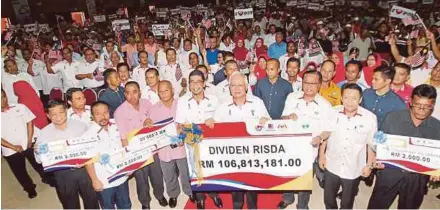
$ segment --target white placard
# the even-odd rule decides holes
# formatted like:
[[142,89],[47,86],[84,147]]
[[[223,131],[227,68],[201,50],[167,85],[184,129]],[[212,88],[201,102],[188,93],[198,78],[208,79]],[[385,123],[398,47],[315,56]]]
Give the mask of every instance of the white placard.
[[390,16],[396,18],[403,19],[408,17],[412,17],[416,12],[413,10],[398,6],[394,5],[390,11]]
[[253,9],[251,8],[247,8],[245,9],[235,9],[234,11],[234,15],[236,20],[245,19],[253,19]]
[[169,29],[169,24],[153,24],[152,27],[152,31],[155,36],[165,36],[165,33],[166,35]]
[[129,20],[125,19],[119,19],[121,20],[116,20],[112,21],[112,26],[113,30],[117,31],[126,30],[130,30],[130,25]]
[[98,15],[94,16],[94,21],[97,22],[105,22],[106,20],[106,16],[104,15]]

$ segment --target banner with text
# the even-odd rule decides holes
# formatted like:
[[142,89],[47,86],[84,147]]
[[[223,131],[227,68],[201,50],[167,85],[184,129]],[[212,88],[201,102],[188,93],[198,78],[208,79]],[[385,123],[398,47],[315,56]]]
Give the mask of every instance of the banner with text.
[[394,5],[391,10],[390,12],[390,16],[396,18],[403,19],[409,17],[411,17],[417,13],[413,10],[398,6]]
[[440,176],[440,140],[435,140],[412,137],[393,135],[386,134],[385,142],[381,143],[377,143],[377,161],[384,163],[387,168],[398,168],[413,172],[430,175]]
[[38,146],[38,151],[43,167],[46,172],[53,171],[63,170],[73,168],[77,168],[81,167],[89,161],[90,161],[97,155],[96,146],[99,140],[99,136],[89,136],[87,137],[82,137],[55,141],[44,143]]
[[153,161],[152,156],[157,150],[162,148],[171,144],[171,138],[177,136],[176,126],[172,118],[170,118],[156,123],[150,128],[144,128],[130,132],[128,136],[129,145],[126,147],[116,152],[109,154],[101,154],[101,163],[105,166],[108,176],[109,182],[112,182],[137,170],[149,164]]
[[118,19],[120,20],[116,20],[112,21],[112,27],[114,31],[129,30],[130,30],[130,24],[129,20],[125,19]]
[[245,9],[235,9],[234,11],[234,15],[236,20],[245,19],[253,19],[253,9],[251,8],[247,8]]
[[164,36],[168,33],[169,25],[170,24],[153,24],[152,27],[152,31],[155,36]]
[[[198,146],[198,151],[194,151],[192,147],[186,145],[189,169],[193,191],[232,191],[247,190],[270,191],[297,190],[312,190],[312,182],[313,149],[311,143],[312,137],[309,128],[293,121],[276,121],[270,121],[264,126],[259,126],[257,122],[235,123],[216,123],[213,130],[201,124],[203,132],[203,139]],[[195,152],[199,152],[201,170],[201,174],[197,174],[197,167],[194,161]]]

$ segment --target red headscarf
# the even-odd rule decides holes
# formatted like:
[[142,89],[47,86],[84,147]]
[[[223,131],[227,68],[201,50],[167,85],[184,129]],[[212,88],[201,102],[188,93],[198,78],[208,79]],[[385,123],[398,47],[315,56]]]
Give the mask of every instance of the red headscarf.
[[254,73],[257,78],[257,80],[259,80],[265,77],[266,77],[266,69],[261,68],[259,64],[259,62],[260,58],[264,58],[266,61],[269,60],[269,57],[265,54],[259,56],[254,70]]
[[367,57],[367,58],[371,55],[373,55],[375,57],[376,63],[372,66],[370,67],[365,64],[365,67],[363,67],[362,71],[364,75],[364,78],[367,84],[370,86],[372,85],[372,82],[374,70],[382,64],[382,59],[380,55],[381,54],[375,53],[371,54]]
[[339,58],[339,62],[340,63],[336,64],[336,72],[334,77],[333,80],[334,83],[338,83],[345,80],[345,70],[344,61],[344,57],[342,52],[334,52]]
[[[255,51],[256,53],[256,55],[259,59],[260,55],[267,55],[267,50],[265,46],[264,45],[264,39],[262,38],[257,38],[254,44]],[[259,41],[261,41],[262,45],[259,47],[257,47],[256,43]]]
[[[234,49],[233,48],[233,53],[236,60],[241,61],[247,60],[246,59],[248,52],[248,51],[244,45],[245,43],[244,44],[244,39],[240,38],[237,41],[237,42]],[[242,47],[238,47],[238,42],[241,41],[243,42],[243,46]]]
[[44,110],[43,104],[33,88],[30,85],[30,84],[25,81],[18,81],[13,84],[13,87],[15,94],[18,98],[18,103],[25,105],[35,116],[35,118],[33,122],[36,128],[43,129],[48,123],[47,117]]

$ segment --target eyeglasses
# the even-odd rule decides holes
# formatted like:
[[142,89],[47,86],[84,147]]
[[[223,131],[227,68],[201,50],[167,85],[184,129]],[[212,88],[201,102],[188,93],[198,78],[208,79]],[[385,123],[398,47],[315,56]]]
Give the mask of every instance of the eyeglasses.
[[306,85],[318,85],[321,83],[311,83],[303,81],[303,84]]
[[431,110],[435,107],[432,105],[426,105],[414,104],[416,105],[411,105],[411,108],[414,108],[418,110],[427,111]]

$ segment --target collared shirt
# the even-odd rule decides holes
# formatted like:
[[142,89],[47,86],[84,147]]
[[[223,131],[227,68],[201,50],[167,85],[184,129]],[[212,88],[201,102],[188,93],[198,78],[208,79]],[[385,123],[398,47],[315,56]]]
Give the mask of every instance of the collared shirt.
[[266,34],[264,38],[264,45],[268,46],[268,47],[272,45],[272,44],[276,42],[275,38],[276,34],[274,34],[268,33],[270,34]]
[[181,124],[186,124],[195,123],[200,124],[204,123],[206,119],[212,118],[217,107],[219,103],[215,95],[206,94],[204,98],[199,102],[194,99],[192,95],[186,95],[180,98],[179,99],[177,105],[177,109],[175,121]]
[[141,98],[146,99],[153,105],[160,101],[160,99],[157,92],[156,92],[149,86],[148,86],[141,90],[141,94],[142,92]]
[[47,72],[47,66],[42,73],[41,76],[42,82],[42,86],[43,94],[45,95],[49,95],[51,90],[54,88],[60,88],[62,91],[63,87],[61,78],[61,74],[59,73],[52,74]]
[[163,49],[160,49],[157,53],[157,65],[159,68],[165,65],[167,65],[166,54]]
[[[32,64],[32,70],[34,74],[34,76],[32,76],[32,79],[36,89],[38,90],[42,90],[43,88],[42,79],[42,75],[45,70],[46,72],[46,68],[45,63],[39,60],[38,60],[31,58],[32,59],[33,59]],[[27,73],[28,67],[29,67],[29,63],[25,61],[23,62],[21,62],[18,67],[19,69],[22,73]]]
[[288,81],[288,79],[285,79],[290,83],[291,83],[293,90],[293,92],[302,91],[302,78],[299,76],[298,75],[295,82]]
[[[229,81],[226,79],[217,85],[216,86],[216,96],[220,103],[222,103],[227,100],[232,98],[230,91],[229,85]],[[250,86],[251,85],[248,85],[247,90],[247,96],[249,97],[253,97],[252,90]]]
[[[291,57],[287,56],[289,55],[287,53],[283,55],[278,58],[278,59],[280,63],[280,69],[282,78],[287,80],[288,76],[287,71],[287,62]],[[296,54],[293,56],[292,57],[299,58],[298,57],[298,55]]]
[[328,126],[326,130],[332,132],[327,142],[327,147],[325,156],[327,165],[326,166],[327,170],[339,176],[340,178],[353,180],[359,177],[362,173],[362,169],[366,166],[367,155],[367,145],[371,145],[373,142],[373,137],[377,130],[377,120],[375,115],[369,111],[359,106],[356,114],[352,118],[345,115],[343,106],[336,106],[326,124]]
[[[109,122],[107,130],[102,128],[100,125],[93,121],[89,125],[88,129],[84,135],[87,136],[94,136],[98,135],[100,140],[96,146],[97,150],[100,154],[110,154],[114,153],[123,148],[122,146],[121,139],[118,128],[114,122]],[[103,184],[103,188],[106,189],[118,186],[125,182],[128,178],[128,175],[118,179],[111,183],[109,183],[107,179],[111,174],[108,173],[105,167],[98,160],[94,164],[95,172],[97,177],[101,182]]]
[[[150,119],[155,123],[169,118],[174,118],[176,117],[176,113],[178,100],[174,99],[172,106],[169,108],[167,107],[160,101],[154,105],[151,109]],[[169,146],[159,149],[158,154],[160,160],[165,162],[169,162],[173,160],[185,158],[186,157],[185,146],[183,145],[181,146],[177,146],[176,148],[172,148]]]
[[[79,74],[87,74],[94,73],[94,72],[98,73],[101,69],[99,65],[99,61],[95,61],[91,63],[85,62],[81,62],[77,72],[76,71],[76,75]],[[80,80],[81,85],[87,88],[94,88],[102,86],[104,83],[104,81],[102,80],[100,81],[96,80],[96,78],[91,79],[87,78],[83,78],[85,79]]]
[[288,95],[285,106],[283,110],[282,116],[287,116],[293,113],[297,115],[299,122],[303,122],[308,123],[311,127],[314,134],[320,134],[322,130],[324,121],[328,119],[328,115],[332,110],[331,104],[318,94],[315,96],[314,100],[310,102],[306,102],[303,97],[304,93],[303,91],[297,91],[299,92],[294,92]]
[[241,106],[234,103],[232,97],[218,106],[214,113],[214,120],[217,122],[245,122],[248,120],[258,120],[263,117],[270,119],[269,115],[263,101],[257,97],[247,97],[246,102]]
[[415,87],[421,84],[424,84],[425,82],[429,77],[431,73],[432,69],[422,67],[415,69],[411,70],[410,79],[407,83],[414,87]]
[[287,44],[284,42],[280,42],[282,43],[275,43],[271,44],[268,50],[268,56],[271,58],[278,59],[283,55],[286,53],[287,48]]
[[222,41],[220,44],[219,49],[220,51],[224,51],[233,52],[233,50],[235,47],[235,42],[234,44],[231,40],[231,42],[227,47]]
[[407,109],[405,102],[395,93],[391,90],[385,94],[381,96],[377,95],[376,91],[372,89],[368,89],[363,92],[363,99],[361,105],[368,110],[374,113],[377,117],[378,123],[378,127],[381,128],[384,119],[387,114],[391,112],[400,110]]
[[272,119],[281,119],[282,110],[284,109],[286,99],[289,94],[293,92],[292,85],[287,81],[279,77],[273,85],[269,80],[267,76],[257,82],[254,91],[254,95],[262,99]]
[[410,110],[401,110],[399,111],[395,111],[388,114],[385,118],[381,130],[385,133],[393,135],[398,135],[423,138],[436,140],[440,140],[440,121],[435,118],[431,116],[425,119],[417,128],[411,118],[410,114]]
[[133,69],[131,78],[139,84],[141,90],[147,86],[146,80],[145,73],[149,68],[154,68],[154,66],[152,66],[148,65],[148,66],[144,68],[139,65],[140,66],[137,66]]
[[[370,88],[367,84],[360,82],[362,81],[357,81],[356,84],[361,87],[362,91],[366,90],[366,89]],[[346,80],[344,80],[340,82],[336,85],[340,88],[342,88],[343,85],[347,84],[348,81]]]
[[40,135],[37,139],[36,142],[38,144],[54,141],[79,137],[83,135],[86,132],[87,128],[87,124],[84,123],[80,121],[72,119],[67,119],[66,124],[67,124],[65,129],[61,130],[55,127],[56,126],[52,123],[51,123],[41,130]]
[[127,101],[121,104],[116,110],[114,114],[115,121],[119,129],[120,133],[122,139],[126,139],[128,133],[136,129],[142,128],[145,120],[150,117],[150,111],[153,105],[149,101],[145,99],[139,99],[139,110],[137,110]]
[[[174,94],[175,98],[178,98],[180,93],[182,90],[181,82],[183,78],[185,78],[187,82],[187,85],[189,85],[188,80],[189,79],[184,76],[188,75],[187,70],[184,66],[183,64],[170,64],[166,65],[161,67],[163,68],[160,68],[160,74],[161,80],[166,80],[170,81],[174,89]],[[181,77],[177,82],[176,77],[176,73],[177,65],[179,65],[180,68],[182,72],[182,75]]]
[[114,90],[110,88],[106,88],[99,96],[99,101],[103,101],[107,103],[109,105],[110,117],[110,118],[114,118],[114,113],[119,106],[125,101],[124,88],[122,87],[118,87],[117,91]]
[[319,94],[329,102],[332,106],[341,105],[342,101],[340,100],[342,99],[341,92],[341,88],[338,87],[334,82],[330,82],[329,87],[327,88],[323,88],[322,84],[321,87],[319,91]]
[[85,111],[82,113],[76,113],[73,109],[72,107],[67,110],[67,118],[77,120],[82,122],[86,124],[90,123],[92,121],[91,110],[89,105],[85,105]]
[[3,73],[2,76],[2,83],[3,89],[8,97],[8,101],[13,104],[17,103],[18,99],[18,98],[15,94],[13,87],[13,84],[18,81],[24,81],[28,82],[31,86],[36,92],[36,93],[39,97],[39,93],[33,82],[32,76],[31,76],[27,73],[18,73],[16,76],[15,74]]
[[136,44],[132,45],[130,44],[126,44],[122,46],[121,49],[122,52],[126,52],[127,54],[127,62],[130,67],[133,65],[133,53],[137,52],[137,48]]
[[76,87],[77,88],[82,88],[80,81],[76,79],[75,75],[79,72],[80,64],[79,62],[73,60],[70,64],[65,60],[62,61],[52,66],[52,70],[56,73],[60,72],[62,80],[63,87],[63,91],[66,92],[70,88]]
[[[22,146],[23,150],[26,150],[28,141],[27,123],[31,122],[36,116],[25,106],[21,104],[11,104],[6,112],[1,112],[1,120],[2,124],[1,129],[1,138],[7,141],[13,145],[17,145]],[[15,151],[9,148],[2,146],[2,155],[6,157],[12,155],[16,153]]]
[[413,87],[407,84],[405,84],[399,89],[393,89],[393,90],[399,97],[403,99],[408,107],[409,107],[412,93],[413,89]]
[[178,56],[179,63],[185,66],[189,66],[189,56],[192,52],[196,52],[192,50],[188,51],[182,50]]

